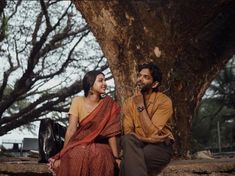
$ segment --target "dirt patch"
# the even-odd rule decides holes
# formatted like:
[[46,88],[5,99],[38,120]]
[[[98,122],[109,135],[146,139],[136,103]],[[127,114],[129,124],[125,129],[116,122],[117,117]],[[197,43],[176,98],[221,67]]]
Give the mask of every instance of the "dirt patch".
[[[200,160],[173,160],[163,171],[159,176],[200,176],[230,176],[235,175],[235,158],[224,158],[222,159]],[[52,176],[49,172],[46,164],[38,163],[37,158],[23,157],[0,157],[0,176],[36,176]]]

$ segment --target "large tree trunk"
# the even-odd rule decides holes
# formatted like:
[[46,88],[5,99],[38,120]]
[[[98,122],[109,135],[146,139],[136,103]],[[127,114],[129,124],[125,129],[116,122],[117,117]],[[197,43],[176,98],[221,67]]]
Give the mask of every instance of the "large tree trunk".
[[151,61],[157,63],[163,72],[164,76],[164,80],[162,88],[173,100],[174,106],[174,118],[177,155],[186,156],[189,150],[190,146],[191,127],[192,117],[197,105],[211,81],[228,60],[235,52],[235,1],[231,0],[208,0],[168,1],[164,0],[134,1],[89,1],[73,0],[77,8],[83,15],[100,44],[103,51],[108,60],[112,72],[114,77],[118,97],[121,103],[126,97],[131,95],[131,88],[134,84],[136,76],[136,67],[138,64]]

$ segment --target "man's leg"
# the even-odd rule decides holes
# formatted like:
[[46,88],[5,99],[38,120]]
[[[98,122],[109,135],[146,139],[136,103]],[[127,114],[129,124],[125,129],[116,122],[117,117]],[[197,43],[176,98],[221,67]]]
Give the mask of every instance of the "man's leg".
[[121,165],[120,176],[147,176],[147,170],[144,158],[144,155],[143,150],[144,144],[140,141],[133,135],[127,134],[129,135],[126,135],[122,136],[121,140],[121,144],[123,151],[123,159]]
[[161,171],[170,161],[173,154],[173,152],[172,145],[170,144],[168,145],[163,142],[164,143],[154,144],[149,144],[145,145],[144,149],[144,153],[146,165],[149,173],[152,172],[157,173],[161,172]]

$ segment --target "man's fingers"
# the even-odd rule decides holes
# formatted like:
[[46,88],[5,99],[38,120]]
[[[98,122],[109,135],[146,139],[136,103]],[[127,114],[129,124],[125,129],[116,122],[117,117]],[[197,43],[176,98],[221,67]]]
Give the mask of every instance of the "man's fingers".
[[137,93],[137,88],[135,88],[134,90],[134,94],[136,97]]
[[153,135],[160,135],[158,134],[162,131],[158,130],[154,132]]
[[136,133],[132,132],[130,134],[135,136],[135,137],[139,139],[139,137]]
[[134,92],[136,96],[139,95],[141,95],[141,88],[138,86],[135,87],[135,92]]
[[138,95],[139,91],[139,87],[137,85],[134,90],[135,95]]
[[169,135],[170,137],[170,133],[168,133],[164,135],[161,136],[164,136],[166,139]]
[[154,133],[153,137],[155,138],[162,139],[166,139],[170,134],[170,133],[163,135],[161,135]]

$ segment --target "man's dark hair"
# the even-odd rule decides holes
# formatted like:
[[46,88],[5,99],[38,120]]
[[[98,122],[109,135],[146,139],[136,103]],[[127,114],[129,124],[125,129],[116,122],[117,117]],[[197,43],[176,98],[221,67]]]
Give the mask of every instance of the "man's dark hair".
[[159,83],[157,87],[152,90],[156,92],[158,91],[159,84],[160,86],[162,79],[162,73],[160,69],[158,68],[156,64],[152,63],[144,63],[146,64],[142,64],[138,66],[138,72],[139,72],[143,69],[149,69],[151,75],[153,79],[153,82],[157,82]]
[[83,88],[85,96],[86,98],[88,95],[89,91],[93,85],[96,79],[97,75],[101,74],[104,75],[101,71],[97,70],[92,70],[94,71],[90,71],[86,73],[83,79]]

